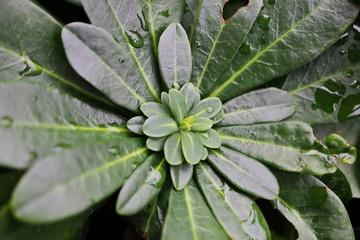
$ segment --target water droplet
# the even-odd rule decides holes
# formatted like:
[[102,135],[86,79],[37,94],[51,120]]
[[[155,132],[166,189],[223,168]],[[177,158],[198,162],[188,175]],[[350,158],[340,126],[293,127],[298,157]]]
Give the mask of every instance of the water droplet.
[[314,208],[319,208],[323,206],[327,200],[328,196],[327,189],[325,186],[311,186],[308,192],[310,199],[309,203],[309,207]]
[[21,59],[22,60],[24,64],[24,68],[19,73],[19,75],[23,77],[24,76],[37,76],[41,74],[42,72],[42,66],[38,63],[37,63],[31,59],[27,56],[22,56]]
[[144,11],[142,11],[142,16],[140,16],[138,12],[137,16],[140,22],[141,27],[144,31],[148,31],[149,29],[149,25],[145,15]]
[[271,5],[275,5],[276,1],[274,0],[268,0],[268,4]]
[[243,43],[240,49],[240,53],[245,55],[249,55],[251,52],[250,44],[246,43]]
[[267,15],[261,15],[263,16],[259,16],[257,20],[257,22],[262,29],[267,31],[268,29],[269,31],[269,26],[271,19],[271,17]]
[[354,89],[356,89],[360,87],[360,81],[355,80],[351,83],[350,87]]
[[196,48],[200,48],[201,47],[201,43],[199,41],[195,41],[194,43]]
[[341,50],[339,53],[342,55],[345,55],[346,51],[345,50]]
[[119,62],[120,64],[125,62],[125,59],[121,58],[119,58],[118,60],[118,64]]
[[127,38],[129,42],[132,46],[136,48],[140,48],[143,47],[144,43],[144,42],[143,38],[139,32],[132,30],[130,30],[126,32]]
[[341,46],[343,45],[347,42],[349,37],[348,38],[348,33],[345,33],[345,34],[341,36],[341,38],[333,45],[336,46]]
[[342,72],[349,78],[351,78],[352,77],[354,73],[352,69],[347,69]]
[[180,89],[180,85],[176,82],[175,82],[172,84],[172,88],[177,89],[177,90]]
[[1,118],[0,121],[0,127],[7,128],[13,127],[12,126],[14,122],[14,121],[11,117],[7,116],[5,116]]
[[37,102],[38,101],[38,97],[37,96],[33,96],[32,99],[33,102]]
[[349,47],[348,52],[348,60],[352,63],[356,63],[360,61],[360,48],[358,48],[358,46],[354,44],[353,44]]
[[215,110],[211,107],[206,107],[205,111],[208,113],[211,113]]
[[346,92],[346,88],[342,83],[338,82],[335,80],[330,79],[325,82],[323,86],[315,90],[315,101],[316,103],[312,105],[312,110],[320,109],[328,113],[334,113],[337,107],[337,104],[345,93]]
[[266,44],[267,43],[266,38],[264,35],[261,35],[261,37],[259,39],[260,44]]
[[169,11],[169,9],[168,9],[164,11],[159,12],[161,13],[159,14],[167,18],[168,17],[170,16]]

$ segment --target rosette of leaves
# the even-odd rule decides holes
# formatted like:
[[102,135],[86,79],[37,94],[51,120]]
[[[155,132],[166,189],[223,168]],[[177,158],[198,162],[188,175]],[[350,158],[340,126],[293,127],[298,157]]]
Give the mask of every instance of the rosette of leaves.
[[[115,210],[121,215],[131,215],[130,220],[146,239],[272,239],[269,227],[255,199],[267,199],[295,226],[300,239],[355,239],[346,209],[339,197],[345,198],[338,189],[339,183],[347,185],[346,194],[351,191],[345,175],[337,167],[355,162],[357,150],[336,134],[328,134],[323,143],[314,136],[311,124],[337,123],[358,117],[359,88],[355,80],[359,77],[359,28],[355,26],[344,33],[358,15],[358,5],[352,1],[319,0],[295,1],[246,1],[206,0],[202,1],[156,0],[82,0],[81,4],[93,24],[75,23],[62,26],[32,1],[24,0],[0,1],[0,102],[1,164],[0,183],[6,187],[0,189],[0,239],[69,239],[78,237],[78,232],[91,210],[120,189]],[[283,89],[262,85],[287,74]],[[332,106],[324,104],[327,94],[331,95]]]

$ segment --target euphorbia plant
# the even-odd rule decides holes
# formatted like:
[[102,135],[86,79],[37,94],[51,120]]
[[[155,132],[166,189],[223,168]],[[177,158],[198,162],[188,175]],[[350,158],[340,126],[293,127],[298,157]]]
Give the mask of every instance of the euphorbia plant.
[[[127,216],[145,239],[271,239],[271,232],[255,199],[267,199],[296,227],[300,239],[354,239],[354,233],[346,210],[340,198],[326,186],[337,180],[346,182],[346,177],[337,167],[355,162],[357,150],[336,134],[329,134],[323,142],[317,139],[310,124],[336,123],[357,118],[359,111],[359,28],[351,25],[358,14],[358,5],[350,0],[264,1],[180,0],[82,0],[81,4],[93,24],[72,23],[63,27],[34,3],[26,0],[7,0],[0,3],[0,54],[2,61],[0,67],[0,99],[1,167],[28,171],[24,174],[15,171],[3,173],[5,198],[0,200],[0,237],[7,239],[21,239],[31,234],[38,239],[70,239],[80,229],[90,210],[96,209],[103,200],[120,189],[116,207],[118,214]],[[282,89],[262,85],[287,73]],[[41,231],[26,223],[45,224]],[[16,178],[9,182],[8,174]]]

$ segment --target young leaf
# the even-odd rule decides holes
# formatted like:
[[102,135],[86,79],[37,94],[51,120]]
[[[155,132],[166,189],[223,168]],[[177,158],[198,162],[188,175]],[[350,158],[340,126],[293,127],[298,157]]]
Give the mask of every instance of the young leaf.
[[225,115],[224,112],[224,111],[222,108],[215,116],[211,118],[211,119],[213,123],[213,125],[220,123],[223,119]]
[[219,148],[221,145],[221,140],[219,135],[214,129],[210,129],[204,133],[199,133],[200,139],[203,145],[210,148]]
[[200,136],[192,132],[186,132],[182,131],[181,134],[181,138],[182,150],[186,161],[191,164],[197,164],[201,159],[203,146],[200,139]]
[[186,162],[184,162],[180,165],[174,166],[172,165],[170,168],[171,178],[174,186],[176,190],[180,190],[184,189],[191,179],[193,175],[193,165]]
[[181,86],[190,81],[191,72],[192,68],[192,60],[189,41],[185,31],[181,25],[177,23],[171,23],[166,29],[160,38],[159,45],[159,63],[161,72],[166,85],[169,90],[175,85]]
[[165,142],[168,136],[164,136],[166,137],[158,138],[154,138],[148,137],[146,142],[146,146],[151,150],[156,151],[160,151],[164,150],[164,148]]
[[178,131],[178,127],[177,123],[173,119],[169,117],[159,116],[152,116],[146,120],[143,126],[143,131],[147,136],[159,138],[162,137],[169,135]]
[[[50,156],[36,163],[25,175],[16,189],[12,199],[11,205],[17,218],[32,223],[42,223],[55,221],[75,215],[96,204],[122,186],[126,178],[128,178],[134,170],[128,166],[135,165],[140,165],[148,155],[148,151],[143,140],[135,138],[121,139],[120,143],[114,148],[114,142],[99,142],[93,145],[83,146],[63,152],[54,156]],[[103,183],[99,185],[99,180]]]
[[145,134],[143,132],[143,125],[146,119],[144,116],[137,116],[128,120],[127,124],[126,122],[126,127],[131,131],[137,134],[141,135]]
[[187,110],[186,107],[185,97],[182,95],[180,91],[173,89],[172,88],[169,92],[169,98],[170,108],[174,117],[174,118],[178,124],[186,117]]
[[222,240],[228,240],[229,238],[217,221],[208,207],[199,190],[193,181],[192,181],[181,191],[171,190],[169,201],[169,205],[168,212],[166,216],[161,239],[166,240],[207,240],[211,239]]
[[299,235],[299,239],[303,239],[316,240],[320,238],[325,239],[344,239],[355,240],[354,234],[347,211],[339,198],[326,186],[314,177],[309,175],[293,173],[289,173],[282,171],[273,171],[280,185],[280,194],[277,200],[274,200],[274,206],[294,225],[297,230]]
[[169,164],[173,165],[177,165],[181,164],[184,160],[184,157],[182,149],[182,145],[181,136],[179,132],[176,132],[167,138],[165,143],[164,150],[165,157]]
[[208,161],[213,167],[236,187],[255,196],[266,199],[275,199],[279,192],[279,186],[276,179],[269,169],[258,161],[238,152],[229,149],[221,146],[220,151],[211,150],[208,156]]
[[152,154],[132,173],[130,177],[125,183],[123,187],[120,192],[116,205],[116,209],[119,214],[124,215],[131,215],[135,214],[139,212],[143,209],[158,195],[161,190],[166,178],[166,173],[167,171],[165,158],[158,154]]
[[302,122],[288,121],[289,122],[272,123],[243,126],[224,127],[217,129],[220,135],[222,141],[222,145],[228,147],[260,161],[284,170],[300,172],[311,174],[319,175],[336,172],[336,160],[330,155],[326,155],[313,149],[316,139],[310,126]]
[[200,131],[200,132],[209,130],[212,127],[213,123],[209,118],[201,117],[196,117],[193,122],[191,128],[192,131]]
[[219,126],[238,125],[243,125],[256,123],[280,121],[292,115],[295,111],[297,107],[297,102],[294,97],[285,91],[273,88],[266,89],[255,91],[245,94],[235,98],[223,105],[224,113],[225,111],[224,117]]
[[201,163],[196,166],[196,177],[198,181],[200,189],[201,189],[211,209],[218,221],[229,236],[234,239],[247,239],[270,240],[270,232],[265,219],[255,202],[248,197],[231,188],[228,184],[224,183],[220,177],[206,164]]
[[194,86],[192,83],[186,83],[185,86],[184,84],[180,90],[180,92],[184,95],[186,104],[186,112],[189,112],[193,106],[195,102],[196,94],[197,96],[198,91]]
[[144,115],[148,117],[155,116],[159,116],[172,117],[172,115],[168,107],[167,107],[162,104],[161,104],[154,102],[149,102],[145,103],[140,106],[140,110],[144,113]]
[[215,116],[221,109],[222,104],[219,98],[207,98],[205,99],[200,101],[196,104],[194,106],[188,114],[189,116],[194,115],[197,117],[204,117],[211,118]]
[[162,92],[161,95],[161,103],[166,106],[170,108],[169,97],[168,93],[164,92]]
[[[202,89],[206,95],[213,97],[217,96],[223,101],[229,100],[246,91],[262,84],[277,77],[282,76],[314,59],[322,52],[340,38],[346,28],[351,24],[358,14],[358,8],[356,2],[349,0],[344,1],[322,0],[281,0],[272,5],[271,2],[265,1],[264,6],[251,30],[252,34],[248,34],[240,50],[236,55],[227,69],[216,82],[211,89]],[[334,14],[334,9],[336,9],[336,14]]]
[[[283,87],[296,97],[299,102],[299,109],[290,119],[305,121],[311,124],[324,124],[342,122],[359,116],[360,92],[360,61],[355,58],[356,54],[356,49],[360,49],[360,41],[355,39],[359,33],[354,24],[339,42],[325,52],[312,62],[289,74]],[[306,75],[302,74],[306,71]]]

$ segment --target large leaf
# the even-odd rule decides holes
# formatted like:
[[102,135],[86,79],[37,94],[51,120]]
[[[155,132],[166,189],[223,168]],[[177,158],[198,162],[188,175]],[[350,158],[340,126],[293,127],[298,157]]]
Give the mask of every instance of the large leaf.
[[217,221],[202,196],[198,188],[192,180],[183,190],[177,191],[173,189],[170,194],[169,205],[168,212],[166,216],[161,239],[166,240],[206,240],[213,239],[220,240],[229,238]]
[[250,89],[260,85],[272,79],[283,75],[295,69],[312,60],[336,41],[353,21],[358,13],[358,8],[355,2],[351,0],[338,1],[334,0],[282,0],[280,1],[264,1],[264,7],[252,29],[252,34],[248,34],[243,45],[232,62],[229,67],[210,90],[206,89],[206,95],[217,96],[224,100],[229,100]]
[[239,193],[223,182],[207,164],[200,163],[196,168],[196,175],[200,187],[215,216],[224,229],[232,239],[244,240],[247,239],[256,239],[260,240],[270,239],[270,232],[261,211],[253,200],[243,194]]
[[256,19],[262,4],[262,0],[255,0],[249,1],[248,5],[241,8],[228,20],[224,20],[222,14],[224,5],[228,1],[224,0],[204,0],[199,2],[198,9],[194,21],[193,28],[190,33],[190,42],[192,47],[193,65],[192,80],[200,90],[207,91],[226,68],[236,54],[242,43]]
[[14,171],[10,171],[12,172],[7,172],[0,174],[0,208],[8,202],[10,198],[14,188],[23,174],[22,172]]
[[87,217],[87,214],[82,214],[82,215],[73,217],[60,222],[50,224],[42,225],[34,225],[28,224],[21,222],[14,217],[11,212],[9,205],[0,211],[0,239],[7,240],[22,240],[26,239],[43,240],[71,240],[74,235],[82,228],[85,221]]
[[281,169],[289,171],[293,171],[320,175],[334,172],[336,169],[335,162],[333,162],[332,157],[322,154],[317,151],[311,150],[316,142],[316,139],[310,126],[301,122],[289,121],[287,122],[273,123],[250,125],[227,127],[222,127],[217,130],[220,134],[222,141],[222,145],[230,148],[263,162]]
[[46,155],[54,154],[79,145],[84,145],[104,141],[117,140],[127,136],[129,131],[123,126],[124,121],[120,118],[110,114],[95,110],[78,100],[62,94],[59,90],[53,88],[47,85],[21,81],[11,81],[6,84],[0,84],[0,148],[1,152],[0,161],[0,165],[15,168],[26,168],[36,160]]
[[278,199],[274,201],[274,206],[294,225],[297,230],[299,235],[299,239],[303,240],[334,239],[345,239],[350,240],[355,239],[354,234],[347,211],[339,198],[328,188],[322,183],[314,177],[308,175],[293,173],[287,173],[283,171],[274,171],[279,182],[281,191]]
[[45,12],[32,2],[27,0],[16,0],[12,1],[0,1],[0,56],[1,60],[0,65],[0,84],[19,80],[36,81],[47,83],[64,89],[69,93],[71,92],[74,96],[81,97],[82,100],[86,100],[92,104],[99,103],[104,107],[109,107],[114,110],[115,105],[103,97],[92,87],[75,73],[71,68],[67,61],[61,41],[61,25]]
[[262,164],[256,160],[248,157],[245,155],[229,149],[225,147],[221,147],[219,151],[210,151],[208,158],[209,163],[223,175],[227,179],[235,186],[240,189],[258,197],[269,199],[275,199],[279,191],[279,186],[276,179],[267,167]]
[[116,143],[114,141],[79,147],[45,159],[34,165],[25,175],[16,189],[11,203],[17,217],[25,221],[37,223],[48,222],[62,219],[83,211],[92,206],[111,194],[123,185],[124,181],[132,173],[134,168],[142,162],[146,157],[148,153],[143,139],[124,139]]
[[305,121],[311,124],[325,124],[341,122],[356,117],[360,115],[360,57],[358,57],[360,53],[360,33],[358,28],[354,26],[336,44],[321,55],[314,61],[293,72],[287,76],[285,84],[283,88],[287,90],[297,98],[299,102],[299,108],[292,118],[293,119]]
[[286,92],[275,88],[266,89],[255,91],[245,94],[235,98],[223,105],[224,113],[224,119],[218,124],[222,126],[233,125],[242,125],[265,122],[273,122],[280,121],[292,115],[295,111],[297,107],[297,103],[295,98]]

